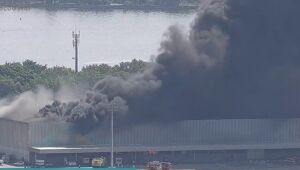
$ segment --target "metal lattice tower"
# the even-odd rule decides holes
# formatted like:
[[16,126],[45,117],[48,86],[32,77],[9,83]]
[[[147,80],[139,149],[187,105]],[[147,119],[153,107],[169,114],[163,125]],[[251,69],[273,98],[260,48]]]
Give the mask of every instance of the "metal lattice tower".
[[80,30],[77,34],[76,29],[75,32],[74,30],[72,34],[73,38],[73,46],[75,50],[75,57],[73,58],[75,61],[75,71],[77,74],[78,70],[78,47],[80,40]]

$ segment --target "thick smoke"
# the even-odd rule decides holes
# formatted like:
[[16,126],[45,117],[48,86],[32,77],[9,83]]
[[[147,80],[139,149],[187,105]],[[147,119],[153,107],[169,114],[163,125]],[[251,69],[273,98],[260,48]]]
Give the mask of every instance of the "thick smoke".
[[284,118],[299,117],[300,103],[300,25],[297,20],[300,15],[300,1],[294,0],[204,0],[187,36],[178,26],[171,26],[165,36],[165,40],[161,44],[160,53],[156,58],[156,62],[144,72],[133,76],[127,80],[113,77],[108,77],[98,82],[92,90],[88,92],[85,98],[77,102],[65,103],[56,102],[42,109],[39,114],[45,117],[55,117],[90,127],[98,124],[107,119],[110,113],[112,103],[116,103],[118,111],[116,113],[117,118],[124,120],[137,122],[150,121],[165,121],[183,119],[216,119],[247,118]]
[[18,95],[14,97],[11,97],[0,100],[0,118],[5,118],[18,121],[23,121],[27,122],[36,121],[41,121],[41,117],[36,115],[41,108],[50,103],[54,100],[58,100],[68,102],[72,101],[78,98],[82,94],[79,88],[75,90],[66,85],[62,85],[60,89],[56,92],[41,86],[34,90],[25,92]]
[[35,91],[28,91],[21,94],[20,95],[10,99],[8,98],[4,99],[0,101],[0,118],[6,118],[18,121],[30,121],[34,117],[34,113],[36,113],[40,108],[44,106],[48,103],[52,101],[52,92],[42,87],[40,87]]

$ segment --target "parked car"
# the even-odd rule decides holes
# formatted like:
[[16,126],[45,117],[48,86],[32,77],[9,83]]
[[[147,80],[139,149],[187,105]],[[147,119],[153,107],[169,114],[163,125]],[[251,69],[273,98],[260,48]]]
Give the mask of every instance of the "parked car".
[[45,167],[45,160],[37,160],[39,159],[35,160],[35,167],[37,168],[41,168]]
[[67,165],[70,167],[76,167],[77,166],[77,162],[75,161],[69,161]]
[[17,166],[24,166],[24,162],[23,161],[19,161],[17,162],[16,162],[12,165]]
[[169,162],[161,162],[161,169],[164,170],[170,170],[172,166],[173,165]]

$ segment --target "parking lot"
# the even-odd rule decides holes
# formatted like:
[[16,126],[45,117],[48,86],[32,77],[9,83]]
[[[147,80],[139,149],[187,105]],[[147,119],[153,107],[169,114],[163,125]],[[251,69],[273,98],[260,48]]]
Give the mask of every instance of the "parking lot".
[[[252,164],[192,164],[178,165],[174,165],[173,170],[298,170],[300,169],[300,165],[290,165],[267,163],[256,163]],[[25,167],[20,167],[4,164],[0,167],[1,168],[23,168]],[[144,166],[138,166],[137,168],[142,170],[146,170]]]
[[242,164],[237,164],[239,163],[233,164],[227,164],[223,163],[225,164],[203,164],[185,165],[176,165],[172,168],[179,170],[177,169],[186,169],[205,170],[298,170],[300,169],[300,165],[277,164],[278,163],[260,163]]
[[0,168],[21,168],[23,167],[18,167],[10,165],[4,164],[0,166]]

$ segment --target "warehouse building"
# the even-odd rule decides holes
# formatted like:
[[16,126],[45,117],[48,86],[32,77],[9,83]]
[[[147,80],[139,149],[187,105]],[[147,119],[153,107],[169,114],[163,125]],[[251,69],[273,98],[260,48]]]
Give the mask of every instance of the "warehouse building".
[[[151,160],[170,161],[174,163],[195,163],[208,162],[239,161],[255,159],[282,159],[293,156],[300,156],[300,119],[228,119],[224,120],[191,120],[172,122],[165,124],[153,123],[136,125],[125,128],[115,128],[115,156],[123,159],[123,163],[128,165],[137,164],[141,165]],[[63,166],[70,162],[74,162],[83,166],[89,166],[92,158],[102,156],[109,158],[110,150],[110,131],[109,126],[99,128],[89,133],[82,134],[75,130],[72,124],[63,122],[21,122],[4,119],[0,119],[0,152],[15,156],[19,159],[28,160],[32,165],[37,160],[45,160],[49,165],[56,166]]]

